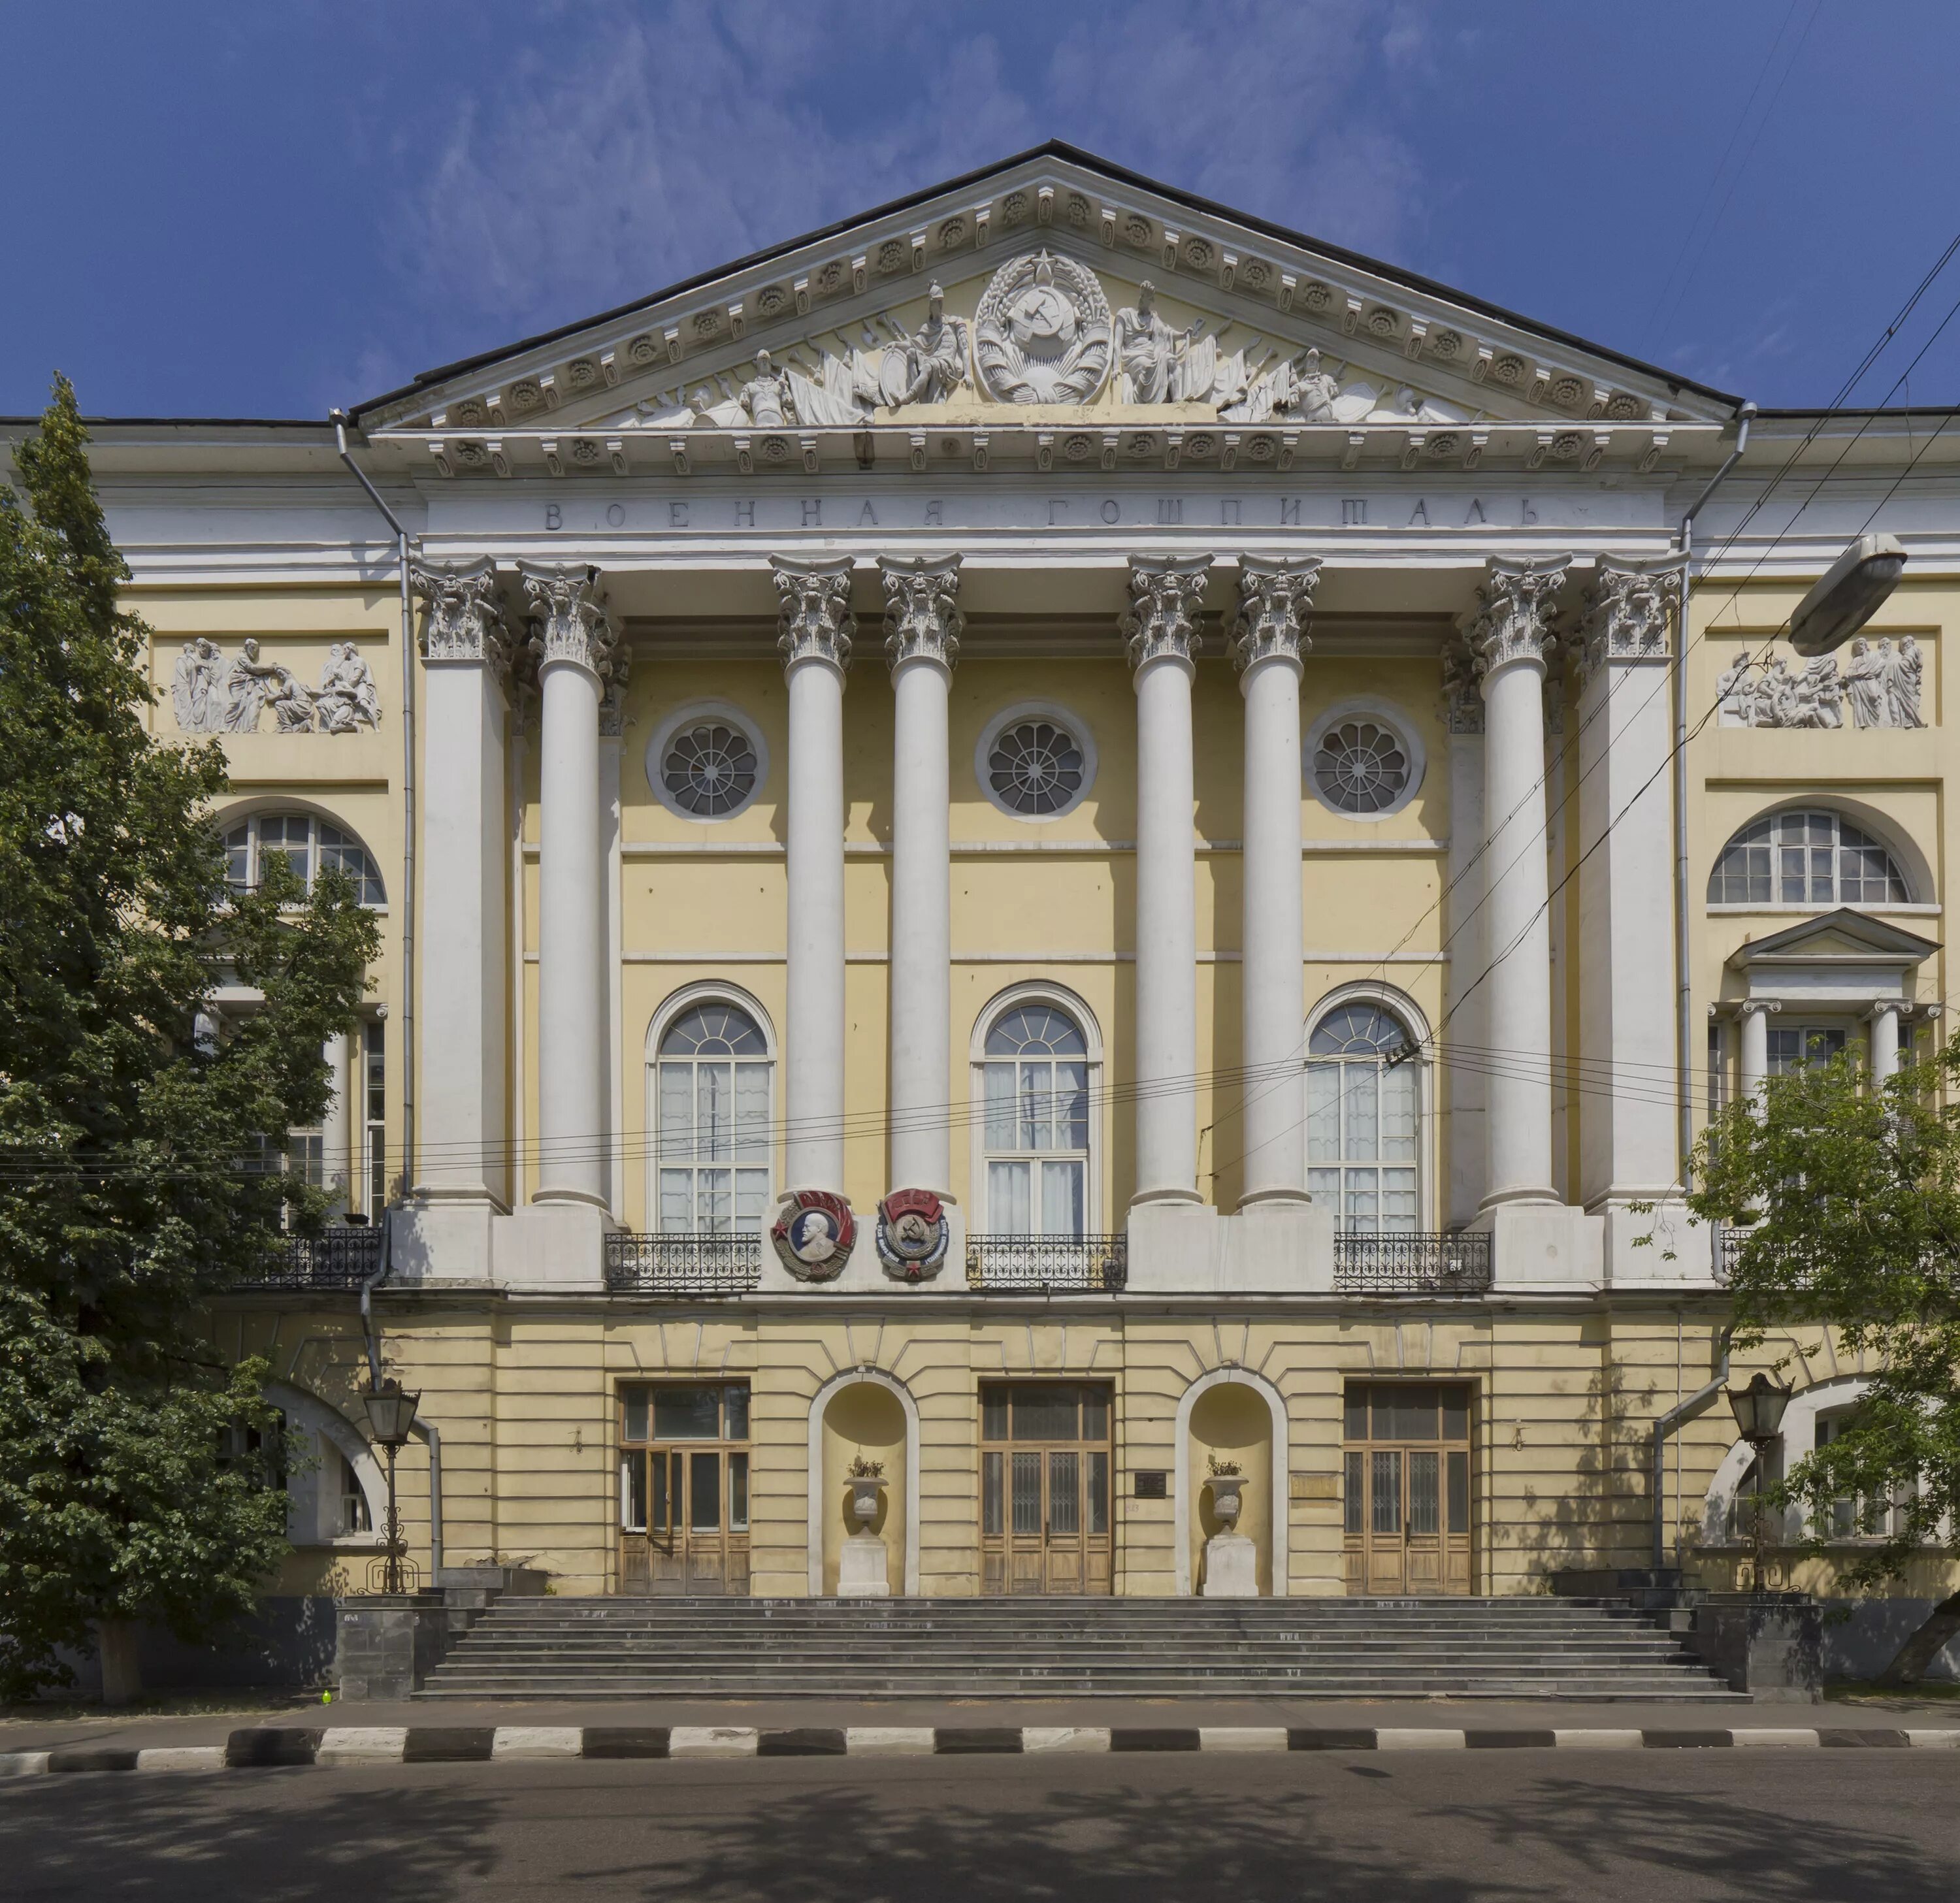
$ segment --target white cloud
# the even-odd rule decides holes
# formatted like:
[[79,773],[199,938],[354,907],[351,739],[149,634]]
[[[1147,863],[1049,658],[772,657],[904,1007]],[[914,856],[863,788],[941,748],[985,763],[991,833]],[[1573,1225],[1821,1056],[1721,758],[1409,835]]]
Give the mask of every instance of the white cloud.
[[549,34],[509,62],[495,88],[463,97],[431,169],[409,193],[391,249],[412,298],[461,353],[584,316],[1057,135],[1195,192],[1379,255],[1405,249],[1418,220],[1418,161],[1370,94],[1382,49],[1378,16],[1348,0],[1220,0],[1199,11],[1168,0],[1133,0],[1042,41],[1042,10],[1015,17],[997,8],[914,14],[861,0],[791,9],[750,4],[614,11],[592,5],[555,14]]

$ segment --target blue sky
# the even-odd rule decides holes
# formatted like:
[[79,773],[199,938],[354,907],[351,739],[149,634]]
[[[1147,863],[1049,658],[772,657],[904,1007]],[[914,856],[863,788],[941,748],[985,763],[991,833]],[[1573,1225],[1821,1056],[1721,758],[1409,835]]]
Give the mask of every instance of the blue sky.
[[[7,291],[0,298],[0,414],[37,409],[59,366],[94,414],[317,416],[453,358],[622,302],[685,275],[1056,135],[1177,185],[1394,262],[1767,405],[1825,403],[1960,224],[1955,129],[1960,11],[1950,0],[1725,0],[1416,5],[1395,0],[1118,0],[1112,5],[694,4],[339,0],[199,6],[68,0],[0,11]],[[1858,396],[1876,402],[1960,293],[1958,260]],[[1892,400],[1960,399],[1960,317]]]

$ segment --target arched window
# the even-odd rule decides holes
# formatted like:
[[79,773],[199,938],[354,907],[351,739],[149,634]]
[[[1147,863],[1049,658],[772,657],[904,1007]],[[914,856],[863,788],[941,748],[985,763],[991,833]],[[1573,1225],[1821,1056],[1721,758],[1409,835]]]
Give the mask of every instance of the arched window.
[[1312,1196],[1332,1209],[1338,1230],[1353,1233],[1410,1234],[1419,1229],[1419,1070],[1413,1058],[1392,1065],[1389,1061],[1412,1043],[1404,1025],[1382,1006],[1366,999],[1338,1004],[1317,1022],[1309,1039],[1307,1067],[1309,1188]]
[[1768,815],[1739,831],[1724,847],[1712,873],[1707,893],[1710,904],[1815,905],[1907,904],[1912,897],[1899,864],[1883,845],[1829,810],[1796,810]]
[[273,854],[284,856],[309,892],[319,871],[330,867],[343,870],[354,883],[360,903],[372,905],[386,904],[385,889],[376,860],[350,832],[308,813],[258,813],[231,826],[224,835],[228,884],[234,890],[255,890],[261,881],[262,865]]
[[657,1059],[654,1107],[657,1227],[662,1233],[727,1233],[759,1220],[768,1209],[770,1189],[772,1066],[762,1031],[749,1013],[730,1001],[708,1000],[692,1005],[676,1016],[660,1037]]
[[988,1029],[984,1043],[985,1228],[994,1233],[1080,1238],[1087,1230],[1090,1161],[1089,1054],[1083,1029],[1065,1011],[1051,1003],[1030,1001],[1004,1010]]

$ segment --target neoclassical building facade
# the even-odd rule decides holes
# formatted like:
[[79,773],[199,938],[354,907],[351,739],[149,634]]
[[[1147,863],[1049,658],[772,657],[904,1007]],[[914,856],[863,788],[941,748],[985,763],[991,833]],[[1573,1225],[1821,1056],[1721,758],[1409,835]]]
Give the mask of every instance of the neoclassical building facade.
[[[1945,993],[1944,631],[1960,607],[1960,455],[1910,418],[1777,415],[1421,280],[1051,147],[559,332],[433,372],[332,424],[100,424],[97,476],[154,641],[158,733],[218,735],[234,776],[220,823],[241,883],[273,852],[354,873],[387,937],[361,1026],[330,1049],[339,1095],[325,1126],[285,1139],[353,1219],[294,1246],[290,1275],[218,1305],[218,1338],[270,1357],[290,1418],[320,1443],[289,1585],[364,1578],[380,1507],[360,1421],[364,1285],[379,1351],[436,1434],[401,1464],[416,1564],[524,1559],[571,1593],[831,1593],[848,1574],[852,1463],[878,1465],[875,1535],[890,1592],[1176,1594],[1217,1587],[1220,1494],[1237,1491],[1256,1590],[1277,1595],[1529,1592],[1563,1566],[1734,1564],[1729,1504],[1748,1462],[1712,1380],[1724,1314],[1720,1240],[1684,1219],[1682,1157],[1710,1109],[1787,1066],[1849,1049],[1882,1074],[1925,1049]],[[1853,650],[1806,664],[1778,637],[1793,606],[1854,535],[1876,527],[1904,544],[1907,578]],[[1856,1404],[1860,1371],[1806,1338],[1785,1459]]]

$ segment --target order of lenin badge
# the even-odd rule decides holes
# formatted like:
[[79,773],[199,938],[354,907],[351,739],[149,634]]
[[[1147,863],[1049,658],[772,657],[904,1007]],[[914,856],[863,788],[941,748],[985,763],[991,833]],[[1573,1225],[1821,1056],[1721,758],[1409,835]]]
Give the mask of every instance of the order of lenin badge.
[[841,1271],[854,1246],[857,1231],[854,1217],[847,1198],[834,1192],[807,1189],[794,1192],[788,1200],[788,1206],[771,1230],[771,1238],[786,1268],[792,1274],[808,1281],[827,1281]]
[[902,1189],[891,1192],[879,1204],[876,1240],[878,1252],[889,1271],[912,1281],[937,1272],[945,1259],[949,1245],[950,1226],[940,1198],[924,1189]]

